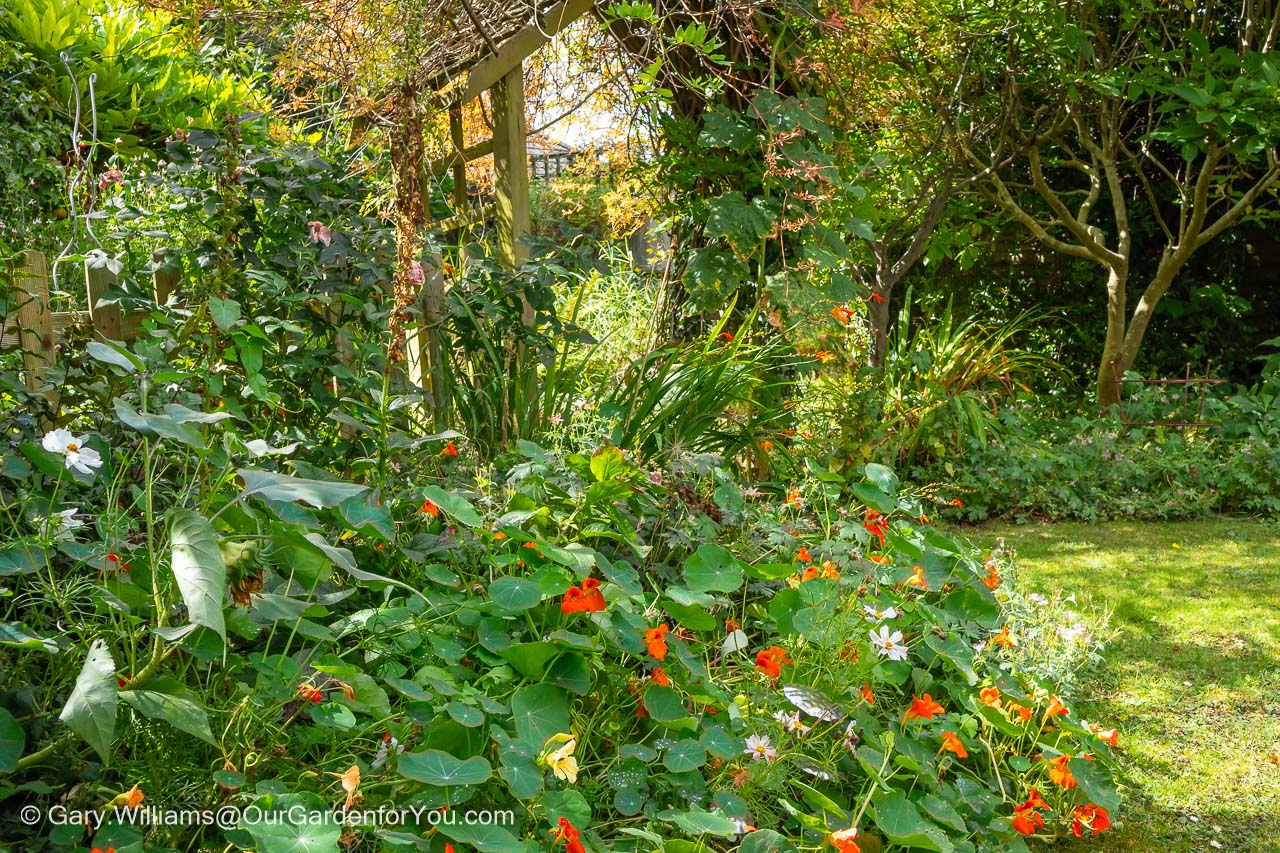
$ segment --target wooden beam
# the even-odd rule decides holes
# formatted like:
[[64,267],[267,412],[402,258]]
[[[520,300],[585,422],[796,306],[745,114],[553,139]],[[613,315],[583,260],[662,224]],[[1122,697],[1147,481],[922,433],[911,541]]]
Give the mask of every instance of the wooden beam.
[[469,208],[462,213],[428,224],[428,230],[435,232],[448,232],[478,224],[494,217],[497,211],[497,205],[492,203],[475,208]]
[[21,253],[22,263],[16,274],[16,282],[23,301],[19,304],[17,314],[18,335],[26,373],[25,382],[29,391],[36,391],[43,385],[46,372],[56,361],[53,332],[52,313],[49,309],[48,270],[45,255],[33,250],[26,250]]
[[520,241],[529,232],[530,214],[528,160],[525,131],[522,64],[518,63],[509,73],[498,81],[490,91],[494,130],[494,161],[499,253],[501,261],[509,267],[516,268],[526,259],[527,251]]
[[[495,54],[479,61],[458,78],[459,83],[443,95],[444,103],[467,103],[495,85],[520,66],[523,61],[549,42],[551,38],[595,6],[595,0],[563,0],[538,17],[537,24],[531,24],[501,44]],[[429,81],[429,88],[442,89],[448,84],[447,80]]]
[[103,304],[102,301],[108,289],[114,286],[118,280],[114,267],[114,262],[103,253],[95,253],[84,261],[86,281],[87,301],[94,329],[97,335],[106,340],[118,341],[123,340],[122,323],[123,316],[119,303]]
[[455,169],[460,163],[464,164],[480,158],[493,152],[493,140],[489,139],[465,148],[460,159],[456,153],[452,153],[431,162],[428,167],[429,174],[433,177],[439,177]]

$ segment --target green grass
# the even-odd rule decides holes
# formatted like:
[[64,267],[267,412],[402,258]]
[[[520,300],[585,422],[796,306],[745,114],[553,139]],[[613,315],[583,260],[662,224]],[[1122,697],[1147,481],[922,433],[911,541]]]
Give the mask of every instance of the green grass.
[[1114,830],[1090,845],[1066,843],[1059,848],[1115,851],[1280,851],[1280,766],[1270,758],[1280,752],[1280,534],[1274,524],[1226,520],[1178,523],[1057,524],[985,527],[973,537],[990,546],[998,535],[1017,550],[1021,576],[1029,590],[1072,592],[1113,611],[1111,626],[1118,632],[1105,652],[1106,666],[1090,675],[1078,696],[1078,714],[1120,728],[1127,801]]

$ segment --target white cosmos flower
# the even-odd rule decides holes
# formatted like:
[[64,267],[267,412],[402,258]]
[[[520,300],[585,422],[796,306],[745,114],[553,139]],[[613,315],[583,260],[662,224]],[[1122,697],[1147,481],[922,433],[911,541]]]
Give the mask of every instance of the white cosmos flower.
[[78,508],[70,508],[56,513],[47,517],[39,516],[35,518],[36,525],[43,535],[57,541],[65,541],[73,538],[75,530],[85,526],[85,522],[73,517],[80,512]]
[[800,713],[797,711],[789,714],[785,711],[780,710],[774,713],[774,719],[781,723],[787,732],[802,735],[807,733],[811,727],[803,723]]
[[897,617],[898,613],[894,607],[890,607],[881,609],[873,605],[865,605],[866,619],[874,623],[878,623],[886,619],[893,619]]
[[893,661],[901,661],[907,659],[908,651],[904,643],[903,636],[900,631],[895,631],[890,635],[888,626],[881,626],[878,633],[874,630],[869,632],[870,639],[878,655],[887,657]]
[[67,429],[59,428],[46,433],[42,440],[42,445],[47,451],[63,456],[67,468],[91,476],[95,469],[102,466],[103,460],[97,451],[85,446],[85,438],[75,436]]
[[769,761],[776,759],[777,755],[776,750],[771,744],[770,737],[763,735],[752,735],[746,739],[746,747],[743,753],[751,756],[753,761],[758,761],[762,760]]

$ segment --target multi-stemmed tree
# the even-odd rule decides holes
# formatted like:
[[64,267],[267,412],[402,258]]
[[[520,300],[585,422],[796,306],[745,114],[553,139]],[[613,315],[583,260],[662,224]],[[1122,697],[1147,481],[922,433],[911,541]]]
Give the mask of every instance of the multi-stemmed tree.
[[[1247,0],[1242,4],[1190,4],[1137,0],[1073,0],[1067,3],[983,9],[967,26],[986,33],[990,60],[973,67],[988,95],[978,105],[984,116],[998,120],[1000,131],[975,146],[971,137],[956,136],[956,143],[984,196],[1052,250],[1095,262],[1105,274],[1106,336],[1097,371],[1097,402],[1106,405],[1120,401],[1122,376],[1133,367],[1160,300],[1175,284],[1189,259],[1235,225],[1273,210],[1280,170],[1280,57],[1274,50],[1280,30],[1280,8],[1269,0]],[[1162,238],[1150,246],[1135,243],[1134,226],[1142,216]],[[1150,258],[1153,272],[1136,281],[1130,276],[1136,260]]]

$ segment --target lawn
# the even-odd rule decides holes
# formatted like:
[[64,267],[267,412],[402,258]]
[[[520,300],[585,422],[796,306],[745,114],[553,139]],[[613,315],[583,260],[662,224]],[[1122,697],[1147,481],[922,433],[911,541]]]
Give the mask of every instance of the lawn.
[[1112,611],[1111,625],[1117,632],[1106,653],[1106,667],[1091,675],[1079,699],[1083,717],[1119,726],[1127,779],[1126,806],[1115,828],[1099,845],[1107,851],[1280,851],[1280,619],[1280,530],[1273,524],[1227,520],[1184,523],[1053,524],[985,527],[974,537],[989,545],[1000,535],[1017,551],[1023,579],[1031,589],[1073,591]]

